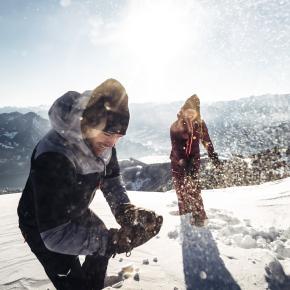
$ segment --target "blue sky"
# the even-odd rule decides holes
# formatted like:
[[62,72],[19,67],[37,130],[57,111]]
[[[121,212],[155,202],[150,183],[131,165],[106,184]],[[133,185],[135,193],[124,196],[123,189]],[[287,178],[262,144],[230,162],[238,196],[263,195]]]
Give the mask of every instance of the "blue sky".
[[0,106],[11,105],[23,106],[45,104],[50,104],[59,96],[69,90],[83,91],[94,88],[106,78],[113,77],[121,81],[128,91],[130,102],[167,102],[184,99],[194,93],[198,93],[204,102],[233,99],[269,93],[290,93],[290,1],[248,0],[174,0],[123,0],[119,1],[43,0],[28,1],[22,0],[0,0]]

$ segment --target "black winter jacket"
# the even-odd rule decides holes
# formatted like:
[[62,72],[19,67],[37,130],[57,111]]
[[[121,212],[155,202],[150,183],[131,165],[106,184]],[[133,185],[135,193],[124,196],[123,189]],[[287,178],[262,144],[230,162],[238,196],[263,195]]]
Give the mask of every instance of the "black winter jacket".
[[73,92],[69,92],[56,101],[48,113],[53,127],[38,144],[32,153],[30,172],[18,206],[18,212],[20,228],[30,227],[38,230],[47,248],[55,252],[74,255],[89,255],[97,252],[101,254],[105,254],[108,237],[108,231],[103,222],[88,208],[97,189],[101,189],[113,213],[115,215],[119,204],[130,202],[121,176],[115,147],[106,151],[103,156],[96,157],[85,144],[79,131],[79,115],[83,112],[79,104],[84,105],[88,96]]

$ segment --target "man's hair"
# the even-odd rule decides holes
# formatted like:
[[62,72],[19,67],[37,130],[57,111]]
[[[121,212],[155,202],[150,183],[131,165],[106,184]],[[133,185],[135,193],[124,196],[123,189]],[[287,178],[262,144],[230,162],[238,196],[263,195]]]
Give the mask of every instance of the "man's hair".
[[83,113],[81,124],[83,132],[91,128],[98,129],[104,131],[125,135],[128,125],[130,116],[129,112],[128,103],[128,97],[125,89],[120,82],[114,79],[108,79],[100,85],[93,90],[89,101]]

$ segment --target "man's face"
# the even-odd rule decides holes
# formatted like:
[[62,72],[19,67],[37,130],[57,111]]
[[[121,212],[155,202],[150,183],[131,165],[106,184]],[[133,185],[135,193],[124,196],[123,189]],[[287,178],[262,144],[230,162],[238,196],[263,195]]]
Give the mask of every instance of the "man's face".
[[119,134],[106,132],[99,130],[94,129],[92,130],[86,134],[86,139],[95,155],[97,156],[107,149],[113,147],[123,135]]

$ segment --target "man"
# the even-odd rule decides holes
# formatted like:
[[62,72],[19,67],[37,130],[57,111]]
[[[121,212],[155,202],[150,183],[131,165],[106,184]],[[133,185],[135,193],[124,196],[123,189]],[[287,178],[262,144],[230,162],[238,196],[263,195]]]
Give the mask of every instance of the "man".
[[[151,211],[136,207],[130,203],[120,174],[115,145],[119,138],[125,135],[129,121],[128,97],[124,88],[117,80],[109,79],[92,91],[81,94],[70,91],[55,101],[49,111],[49,116],[52,128],[39,142],[32,153],[30,173],[18,206],[19,226],[26,241],[44,268],[49,278],[57,289],[102,289],[109,258],[117,253],[128,253],[135,247],[144,243],[157,234],[161,228],[162,218]],[[121,225],[121,229],[107,229],[102,220],[88,208],[97,188],[101,189],[117,221]],[[85,261],[81,266],[78,255],[86,255]]]

